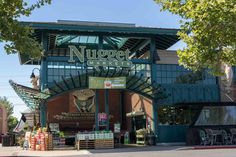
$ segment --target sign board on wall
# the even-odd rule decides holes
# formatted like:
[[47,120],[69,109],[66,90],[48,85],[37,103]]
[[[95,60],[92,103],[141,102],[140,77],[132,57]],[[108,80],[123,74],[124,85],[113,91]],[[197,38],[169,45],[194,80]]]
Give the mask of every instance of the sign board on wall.
[[114,123],[114,133],[120,133],[120,126],[121,128],[120,124],[121,123]]
[[59,131],[59,123],[49,123],[49,125],[50,131],[55,132]]
[[128,48],[126,51],[116,50],[104,50],[102,49],[98,50],[94,49],[90,49],[85,46],[79,46],[78,48],[74,45],[69,45],[70,53],[70,59],[67,61],[73,63],[78,61],[81,63],[82,63],[86,62],[88,66],[99,67],[97,66],[114,67],[132,67],[132,63],[129,59],[130,50],[129,52]]
[[101,126],[106,126],[107,116],[107,114],[105,113],[98,113],[98,125]]
[[92,89],[125,89],[126,87],[126,77],[116,77],[112,78],[102,77],[89,77],[89,88]]

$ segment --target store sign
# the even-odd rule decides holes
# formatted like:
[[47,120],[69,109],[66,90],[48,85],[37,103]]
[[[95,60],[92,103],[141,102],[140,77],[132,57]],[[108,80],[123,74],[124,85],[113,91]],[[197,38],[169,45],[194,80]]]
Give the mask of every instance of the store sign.
[[83,63],[86,61],[88,66],[92,66],[96,67],[100,66],[117,67],[130,67],[132,66],[132,62],[129,59],[129,55],[130,51],[127,49],[126,51],[114,50],[102,50],[104,49],[99,50],[91,49],[87,49],[86,46],[79,46],[79,50],[76,46],[72,45],[69,45],[70,53],[70,59],[67,61],[74,63],[78,58],[79,62]]
[[125,89],[126,87],[126,77],[116,77],[112,78],[100,77],[89,77],[89,88],[92,89]]
[[55,132],[59,131],[59,123],[49,123],[49,125],[50,131]]
[[107,114],[105,113],[98,113],[98,125],[101,126],[106,126],[107,116]]
[[120,127],[121,129],[120,123],[114,123],[114,133],[120,133]]
[[83,113],[91,113],[95,112],[95,108],[94,99],[95,94],[93,90],[87,89],[83,89],[85,90],[78,90],[72,93],[73,97],[73,102],[76,107],[77,107],[78,111],[78,112]]

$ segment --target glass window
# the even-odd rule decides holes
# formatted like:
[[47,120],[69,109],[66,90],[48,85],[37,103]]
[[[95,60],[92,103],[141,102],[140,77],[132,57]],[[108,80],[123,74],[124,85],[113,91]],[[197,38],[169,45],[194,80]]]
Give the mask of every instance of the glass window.
[[190,111],[188,106],[169,106],[165,105],[167,106],[160,106],[158,110],[158,115],[159,125],[189,125],[191,121],[190,112]]
[[196,126],[213,125],[236,125],[236,106],[204,106],[200,113],[196,122],[195,123]]
[[[156,64],[157,74],[156,76],[158,80],[162,80],[162,81],[158,83],[164,84],[168,83],[169,84],[173,83],[184,84],[216,84],[216,77],[213,76],[208,73],[207,70],[200,72],[195,72],[195,73],[187,69],[186,70],[183,66],[168,64],[170,65],[164,64],[158,64],[157,66]],[[159,79],[160,78],[162,79]]]

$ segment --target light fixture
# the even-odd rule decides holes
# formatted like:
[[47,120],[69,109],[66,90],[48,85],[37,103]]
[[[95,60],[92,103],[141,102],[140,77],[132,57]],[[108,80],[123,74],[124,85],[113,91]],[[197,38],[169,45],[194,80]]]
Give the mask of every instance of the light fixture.
[[35,78],[36,77],[34,73],[34,70],[36,69],[40,71],[40,69],[39,68],[34,68],[32,71],[31,76],[30,74],[30,78]]

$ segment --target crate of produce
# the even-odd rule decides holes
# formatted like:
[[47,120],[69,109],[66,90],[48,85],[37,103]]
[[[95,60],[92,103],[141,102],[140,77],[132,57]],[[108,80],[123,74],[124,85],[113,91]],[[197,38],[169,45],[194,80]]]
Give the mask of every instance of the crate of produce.
[[35,150],[36,148],[36,141],[34,136],[31,136],[30,140],[31,150]]

